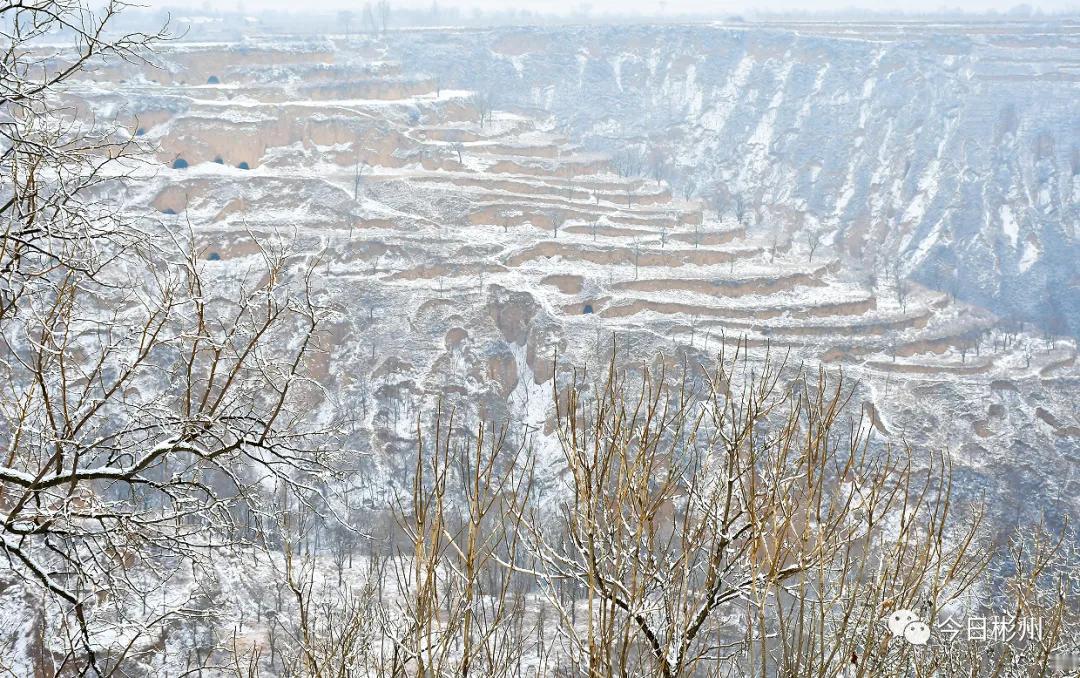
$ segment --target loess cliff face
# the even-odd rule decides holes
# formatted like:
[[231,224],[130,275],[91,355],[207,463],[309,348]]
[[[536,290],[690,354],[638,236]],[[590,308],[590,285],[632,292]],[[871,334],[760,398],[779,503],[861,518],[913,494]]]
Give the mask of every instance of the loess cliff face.
[[389,43],[390,53],[410,68],[438,76],[446,83],[488,92],[502,104],[526,105],[554,114],[561,128],[589,147],[613,151],[633,142],[659,159],[663,175],[677,187],[693,186],[701,196],[719,195],[729,210],[741,200],[752,229],[822,230],[848,264],[870,268],[895,263],[918,282],[1058,333],[1080,334],[1080,274],[1077,232],[1080,210],[1080,24],[1064,23],[776,23],[573,28],[401,33]]
[[[1065,94],[1073,91],[1061,50],[1028,48],[1025,32],[954,27],[933,51],[907,27],[856,26],[841,35],[787,25],[760,28],[698,27],[472,32],[394,32],[387,41],[253,38],[243,43],[175,43],[161,57],[160,69],[117,68],[93,73],[73,91],[102,113],[123,116],[154,149],[156,162],[128,183],[125,199],[132,209],[196,233],[209,275],[231,276],[260,256],[253,237],[289,239],[297,252],[320,252],[318,286],[341,311],[312,374],[327,387],[322,408],[349,415],[348,448],[358,454],[358,490],[375,506],[403,478],[415,444],[416,419],[440,398],[468,417],[511,421],[544,455],[554,451],[550,420],[554,383],[574,366],[606,367],[615,338],[627,365],[663,359],[673,366],[707,364],[721,346],[743,339],[756,360],[767,350],[790,354],[789,363],[844,373],[879,440],[949,452],[958,466],[961,495],[998,495],[997,510],[1074,510],[1080,483],[1070,475],[1080,448],[1075,341],[1008,324],[984,305],[1044,296],[1045,281],[1075,274],[1074,241],[1076,128]],[[628,171],[618,154],[638,141],[666,151],[662,172]],[[955,259],[962,279],[957,290],[925,276]],[[922,284],[889,275],[892,251]],[[1048,303],[1077,303],[1065,282]],[[1001,93],[1044,92],[1038,103]],[[1039,79],[1018,74],[1057,63]],[[805,237],[811,227],[825,232],[819,244]]]

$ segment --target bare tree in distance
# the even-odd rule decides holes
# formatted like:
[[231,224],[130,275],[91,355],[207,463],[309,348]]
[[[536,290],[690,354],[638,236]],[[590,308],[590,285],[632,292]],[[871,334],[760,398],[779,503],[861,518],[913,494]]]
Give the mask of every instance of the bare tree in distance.
[[363,186],[363,176],[365,171],[369,169],[368,163],[361,158],[360,147],[359,141],[356,142],[356,155],[354,165],[353,190],[353,198],[354,202],[359,200],[361,190]]
[[379,0],[373,3],[369,0],[363,4],[362,15],[363,22],[369,32],[373,34],[384,34],[388,31],[390,17],[392,8],[388,0]]
[[635,178],[641,176],[645,165],[645,158],[643,153],[638,149],[634,147],[628,147],[616,153],[611,158],[611,164],[618,175],[623,178]]
[[769,257],[770,262],[774,262],[780,243],[781,233],[782,229],[778,221],[770,228]]
[[714,211],[719,220],[727,203],[727,195],[725,190],[721,187],[717,187],[706,194],[708,207]]
[[650,175],[656,183],[659,186],[666,177],[668,170],[668,157],[666,152],[661,148],[657,146],[652,146],[649,150],[647,158]]
[[353,16],[353,12],[346,10],[340,10],[337,14],[338,22],[343,26],[346,42],[349,42],[350,38],[350,26]]
[[681,185],[681,192],[684,201],[688,202],[697,195],[698,187],[696,183],[692,179],[686,178]]
[[909,283],[904,275],[902,262],[898,256],[893,256],[887,265],[887,272],[894,288],[897,303],[900,307],[902,312],[906,313],[910,288]]
[[391,11],[389,0],[379,0],[375,7],[376,15],[381,32],[385,34],[388,29]]
[[553,231],[554,237],[558,238],[559,231],[566,220],[566,214],[560,209],[554,208],[546,211],[546,215]]
[[487,92],[478,92],[470,97],[470,102],[477,112],[479,126],[483,128],[490,123],[493,111],[493,96]]
[[736,219],[740,225],[747,226],[746,217],[746,207],[744,199],[741,195],[735,195],[733,201],[733,208]]
[[823,236],[821,229],[816,227],[806,228],[804,233],[808,248],[808,261],[812,263],[814,255],[821,243]]
[[379,22],[376,14],[376,10],[370,1],[364,3],[363,16],[364,23],[367,27],[369,32],[376,35],[379,31]]

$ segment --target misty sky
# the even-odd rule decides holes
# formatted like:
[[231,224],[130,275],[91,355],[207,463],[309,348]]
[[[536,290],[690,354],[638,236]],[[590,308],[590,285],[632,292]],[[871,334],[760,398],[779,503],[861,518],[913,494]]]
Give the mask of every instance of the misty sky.
[[[463,10],[527,10],[539,13],[571,14],[585,10],[594,15],[610,13],[652,15],[705,14],[721,14],[745,12],[749,10],[768,11],[814,10],[833,11],[851,8],[884,11],[927,12],[962,9],[969,12],[1004,11],[1021,4],[1050,12],[1080,9],[1080,0],[1035,0],[1024,3],[1020,0],[906,0],[901,3],[876,0],[759,0],[752,2],[733,0],[564,0],[437,0],[439,7],[457,7]],[[144,0],[138,4],[148,4],[153,7],[181,7],[189,11],[193,8],[227,10],[257,11],[261,9],[311,11],[344,9],[357,9],[363,6],[362,0],[227,0],[184,2],[174,0]],[[432,0],[390,0],[395,7],[427,8],[432,5]]]

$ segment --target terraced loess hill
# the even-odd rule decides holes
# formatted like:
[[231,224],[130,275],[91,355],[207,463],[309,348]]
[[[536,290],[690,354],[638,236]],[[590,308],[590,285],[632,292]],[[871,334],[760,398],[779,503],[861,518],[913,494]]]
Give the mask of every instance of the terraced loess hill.
[[590,148],[617,150],[632,144],[662,161],[659,168],[680,187],[690,184],[729,203],[737,195],[755,218],[754,229],[782,228],[790,232],[822,230],[843,247],[845,259],[871,267],[881,259],[900,263],[909,278],[1057,333],[1080,336],[1080,239],[1080,123],[1078,119],[1080,26],[1074,18],[1056,17],[1022,21],[961,19],[767,20],[624,26],[573,26],[402,32],[390,41],[391,54],[412,69],[432,73],[460,87],[488,91],[500,101],[540,107],[558,116],[562,127]]
[[298,251],[321,252],[320,281],[343,309],[326,358],[315,365],[334,406],[355,415],[350,446],[373,455],[362,460],[368,472],[386,476],[385,488],[402,478],[419,410],[442,395],[472,415],[520,421],[541,448],[549,444],[553,363],[604,366],[616,334],[623,361],[640,363],[661,352],[672,364],[706,362],[720,346],[744,336],[758,358],[766,348],[791,354],[788,362],[845,371],[879,440],[905,441],[949,451],[959,467],[961,491],[990,496],[1001,511],[1059,506],[1080,494],[1080,481],[1070,475],[1080,454],[1080,417],[1074,397],[1080,380],[1075,341],[1006,328],[990,313],[912,284],[898,286],[886,271],[857,275],[845,270],[829,247],[747,233],[739,223],[676,197],[665,183],[619,175],[609,160],[554,132],[559,121],[524,110],[490,110],[471,92],[441,89],[435,79],[403,71],[376,48],[277,39],[246,44],[177,43],[163,56],[162,68],[102,70],[78,88],[101,111],[129,117],[141,136],[157,145],[157,166],[128,186],[130,207],[197,233],[208,271],[227,276],[258,256],[251,234],[290,238]]

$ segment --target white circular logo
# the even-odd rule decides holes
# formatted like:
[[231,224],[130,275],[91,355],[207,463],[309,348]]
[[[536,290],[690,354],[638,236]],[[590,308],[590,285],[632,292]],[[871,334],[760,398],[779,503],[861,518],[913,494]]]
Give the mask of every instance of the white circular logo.
[[906,625],[904,632],[904,638],[910,643],[914,645],[924,645],[928,642],[930,635],[930,629],[927,624],[919,620],[916,620]]
[[912,645],[926,645],[931,635],[929,625],[919,619],[913,611],[906,609],[899,609],[892,613],[885,621],[893,637],[902,637]]
[[910,610],[904,609],[900,609],[891,614],[887,620],[888,627],[894,637],[900,637],[904,635],[904,630],[907,625],[918,620],[917,615]]

